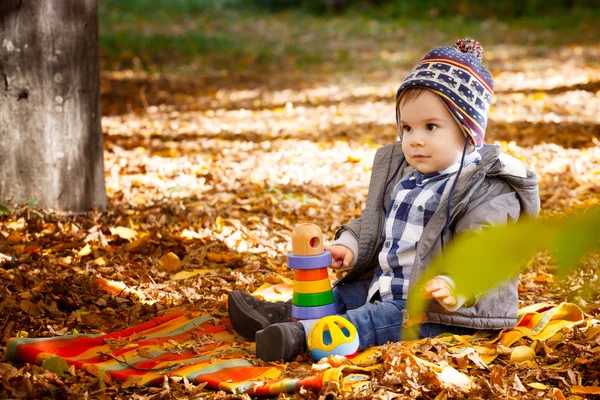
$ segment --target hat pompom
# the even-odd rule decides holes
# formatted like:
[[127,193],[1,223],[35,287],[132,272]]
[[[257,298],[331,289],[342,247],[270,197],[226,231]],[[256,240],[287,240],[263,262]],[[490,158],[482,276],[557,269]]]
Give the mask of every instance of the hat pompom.
[[483,60],[483,49],[478,41],[471,38],[464,38],[466,39],[461,39],[457,41],[453,47],[459,51],[463,53],[470,53],[476,56],[481,63]]

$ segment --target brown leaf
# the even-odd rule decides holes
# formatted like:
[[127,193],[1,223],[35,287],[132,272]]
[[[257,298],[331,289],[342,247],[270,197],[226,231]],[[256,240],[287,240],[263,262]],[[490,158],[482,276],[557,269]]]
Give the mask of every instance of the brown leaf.
[[511,384],[512,389],[522,392],[527,392],[527,390],[523,385],[517,374],[515,372],[511,378],[512,382],[512,386]]
[[7,381],[18,373],[18,369],[13,366],[9,364],[5,363],[0,363],[0,377],[1,377],[6,381]]
[[492,365],[491,368],[490,378],[490,382],[495,386],[499,387],[503,387],[504,385],[504,377],[506,377],[507,372],[507,368],[503,366],[499,365]]
[[241,259],[243,255],[239,254],[223,253],[218,253],[208,252],[206,256],[209,261],[220,263],[229,263],[237,261]]
[[22,300],[20,303],[20,308],[26,313],[35,317],[41,315],[41,311],[37,305],[28,300]]

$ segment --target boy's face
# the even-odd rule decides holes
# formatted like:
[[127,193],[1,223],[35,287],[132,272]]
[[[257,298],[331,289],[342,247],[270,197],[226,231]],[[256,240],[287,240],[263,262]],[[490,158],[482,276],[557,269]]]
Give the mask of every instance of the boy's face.
[[400,104],[400,122],[402,130],[402,149],[409,164],[421,172],[425,174],[443,170],[460,161],[466,139],[462,131],[446,107],[438,96],[432,92],[425,90],[415,98],[403,99]]

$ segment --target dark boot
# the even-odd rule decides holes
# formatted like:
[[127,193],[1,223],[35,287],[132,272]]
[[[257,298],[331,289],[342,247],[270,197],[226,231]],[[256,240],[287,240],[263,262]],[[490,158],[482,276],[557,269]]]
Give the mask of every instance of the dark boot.
[[275,323],[256,333],[256,354],[258,358],[264,361],[281,361],[279,360],[289,361],[306,348],[306,338],[304,328],[302,324],[298,322]]
[[228,298],[228,310],[233,329],[247,339],[254,341],[256,332],[263,329],[272,324],[290,321],[292,304],[291,301],[287,302],[270,302],[258,299],[242,291],[235,290],[229,293]]

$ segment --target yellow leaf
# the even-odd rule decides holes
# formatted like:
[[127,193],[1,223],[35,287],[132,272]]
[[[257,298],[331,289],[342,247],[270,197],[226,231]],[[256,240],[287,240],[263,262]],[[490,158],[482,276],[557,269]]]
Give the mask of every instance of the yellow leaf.
[[72,263],[72,258],[71,256],[67,256],[58,259],[58,263],[62,266],[67,267],[71,265]]
[[106,263],[105,259],[103,257],[99,257],[95,259],[93,263],[96,265],[101,266],[105,265]]
[[538,92],[533,95],[533,100],[539,101],[540,100],[544,99],[546,97],[545,93],[541,92]]
[[215,221],[215,232],[217,233],[221,233],[223,229],[224,225],[224,220],[222,217],[218,216]]
[[586,386],[576,385],[571,387],[571,392],[578,394],[600,394],[600,387],[596,386]]
[[519,362],[523,362],[532,360],[535,356],[535,352],[531,348],[527,346],[518,346],[513,349],[510,358],[510,363]]
[[89,255],[91,252],[91,246],[88,244],[86,244],[78,253],[79,256],[81,257]]
[[147,234],[143,234],[140,238],[137,239],[132,242],[128,243],[125,245],[125,249],[130,252],[134,252],[141,248],[149,239],[149,237]]
[[181,280],[198,275],[205,275],[211,272],[211,270],[209,269],[193,269],[195,270],[191,270],[181,271],[177,273],[170,275],[170,279],[173,280]]
[[545,390],[549,388],[548,386],[540,383],[535,382],[533,383],[527,383],[527,385],[531,387],[536,389]]
[[351,155],[348,155],[347,158],[347,162],[352,163],[357,163],[363,160],[360,157]]
[[180,270],[181,268],[181,262],[179,258],[175,253],[171,252],[169,252],[161,257],[161,261],[165,270],[169,272],[176,272]]
[[125,227],[119,226],[114,228],[110,228],[110,230],[111,234],[116,235],[122,238],[123,239],[130,240],[136,237],[138,234],[135,230]]

